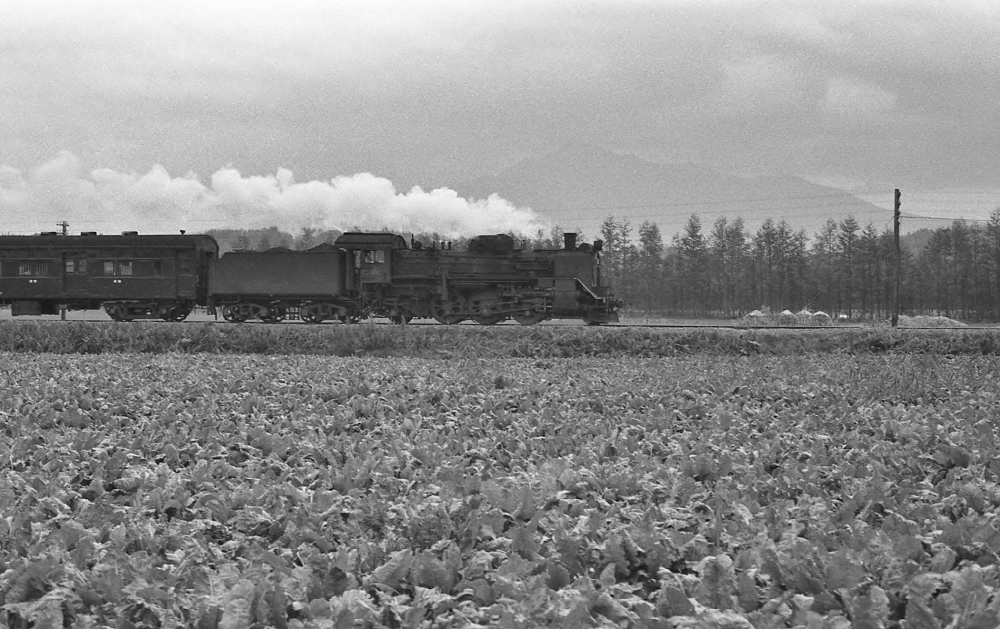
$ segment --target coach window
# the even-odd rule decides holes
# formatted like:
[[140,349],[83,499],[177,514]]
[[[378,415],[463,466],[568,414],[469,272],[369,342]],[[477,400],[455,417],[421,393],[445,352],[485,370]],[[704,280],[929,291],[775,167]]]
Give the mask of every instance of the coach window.
[[365,263],[384,263],[385,259],[385,252],[382,250],[369,250],[365,252]]
[[48,261],[22,261],[18,263],[18,276],[48,276]]
[[103,261],[103,275],[108,276],[130,276],[134,275],[134,266],[133,261]]

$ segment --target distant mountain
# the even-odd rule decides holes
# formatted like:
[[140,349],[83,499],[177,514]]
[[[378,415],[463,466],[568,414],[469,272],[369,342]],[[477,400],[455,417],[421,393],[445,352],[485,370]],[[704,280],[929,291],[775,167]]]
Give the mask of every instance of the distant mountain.
[[449,185],[464,197],[484,198],[494,193],[519,206],[528,206],[568,231],[580,228],[589,240],[598,235],[601,222],[608,216],[629,220],[635,229],[647,219],[659,225],[666,241],[681,231],[691,214],[699,214],[705,234],[718,217],[743,218],[749,229],[755,230],[765,218],[784,219],[796,230],[804,228],[810,238],[829,218],[839,221],[852,214],[862,227],[871,221],[880,230],[891,225],[891,211],[866,202],[844,191],[814,184],[795,176],[745,178],[727,174],[700,164],[656,164],[631,155],[622,155],[591,145],[572,143],[549,155],[526,159],[492,175]]

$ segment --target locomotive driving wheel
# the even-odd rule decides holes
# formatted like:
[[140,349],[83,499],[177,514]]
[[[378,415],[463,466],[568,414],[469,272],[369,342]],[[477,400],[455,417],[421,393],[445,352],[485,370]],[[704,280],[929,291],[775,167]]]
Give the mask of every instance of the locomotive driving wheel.
[[534,325],[542,321],[546,318],[545,313],[532,310],[527,310],[514,315],[513,317],[520,325]]
[[452,314],[448,315],[435,315],[434,319],[440,323],[446,325],[452,325],[460,323],[465,320],[465,317],[459,314]]
[[456,299],[443,300],[439,299],[435,301],[432,311],[434,319],[440,323],[446,325],[451,325],[459,323],[467,318],[467,315],[462,312],[461,304]]
[[506,317],[500,314],[494,314],[492,315],[476,315],[471,318],[479,325],[494,325],[504,320]]

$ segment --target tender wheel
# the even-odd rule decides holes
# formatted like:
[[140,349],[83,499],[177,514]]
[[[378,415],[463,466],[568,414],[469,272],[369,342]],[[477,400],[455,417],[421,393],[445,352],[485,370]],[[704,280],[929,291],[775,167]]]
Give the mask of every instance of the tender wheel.
[[246,321],[245,317],[241,316],[232,306],[225,306],[222,310],[222,314],[224,319],[229,322],[236,323],[240,323]]
[[304,308],[300,311],[299,316],[301,320],[307,323],[314,324],[322,323],[325,319],[322,313],[315,309]]

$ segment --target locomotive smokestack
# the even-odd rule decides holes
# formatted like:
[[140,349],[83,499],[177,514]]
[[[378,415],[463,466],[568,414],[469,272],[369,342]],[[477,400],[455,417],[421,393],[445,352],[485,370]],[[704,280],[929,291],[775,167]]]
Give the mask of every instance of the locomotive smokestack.
[[565,249],[571,251],[576,249],[576,240],[577,234],[572,232],[568,233],[564,233],[564,245]]

